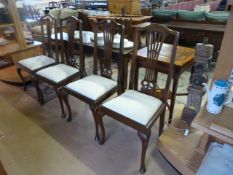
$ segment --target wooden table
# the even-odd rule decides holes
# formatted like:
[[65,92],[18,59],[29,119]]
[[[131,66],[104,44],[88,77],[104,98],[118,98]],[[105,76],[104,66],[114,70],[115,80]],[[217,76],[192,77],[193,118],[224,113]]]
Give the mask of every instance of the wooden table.
[[[5,82],[8,83],[18,85],[22,85],[22,82],[16,71],[16,67],[15,66],[20,59],[24,59],[30,57],[38,55],[38,53],[40,53],[41,42],[34,41],[32,44],[28,44],[27,47],[23,48],[20,48],[18,43],[14,41],[12,41],[6,45],[0,46],[0,57],[4,58],[10,56],[13,62],[10,66],[0,69],[0,80]],[[25,72],[23,72],[23,76],[24,76],[26,80],[29,80],[30,79],[29,75]],[[39,49],[37,52],[36,49]]]
[[[195,47],[195,44],[199,42],[203,42],[203,38],[206,37],[208,38],[208,43],[213,44],[215,49],[219,50],[221,46],[222,41],[226,26],[225,24],[211,24],[192,22],[194,23],[189,22],[177,21],[171,21],[164,23],[164,25],[172,29],[176,30],[180,32],[180,38],[179,40],[184,43],[193,44]],[[147,26],[151,24],[151,22],[146,22],[144,23],[139,24],[132,26],[134,29],[135,30],[137,28],[142,28]]]
[[124,20],[124,19],[129,21],[130,22],[129,26],[126,26],[126,35],[129,35],[127,36],[130,40],[134,40],[135,36],[135,31],[132,27],[132,26],[145,23],[146,22],[151,21],[149,20],[153,17],[151,16],[138,16],[140,15],[132,16],[133,15],[126,16],[122,16],[118,14],[111,14],[108,16],[88,16],[89,19],[104,20],[108,20],[106,19],[113,20],[120,20],[118,19]]
[[[181,74],[185,71],[189,69],[193,65],[194,59],[195,50],[191,48],[184,47],[178,46],[177,48],[174,66],[173,81],[172,89],[171,94],[170,113],[169,114],[169,123],[172,119],[172,117],[174,109],[176,94],[179,79]],[[170,58],[171,53],[172,49],[172,45],[168,44],[163,44],[158,61],[158,65],[164,72],[162,73],[168,73],[170,62],[169,58]],[[147,66],[144,63],[147,56],[147,48],[145,47],[143,48],[138,50],[137,55],[137,64],[139,64],[139,67],[143,67]],[[128,70],[124,70],[125,72],[125,78],[127,74],[126,71]]]
[[108,19],[112,20],[119,19],[125,19],[132,20],[132,24],[134,25],[143,23],[148,21],[153,17],[151,16],[129,16],[125,15],[127,16],[122,16],[119,14],[111,14],[107,16],[88,16],[89,19],[105,20]]
[[168,127],[162,134],[159,138],[159,139],[156,145],[158,149],[161,153],[172,165],[174,167],[183,175],[195,175],[197,172],[205,155],[206,154],[202,152],[198,149],[202,138],[203,136],[203,132],[196,130],[198,129],[191,128],[188,136],[184,136],[183,134],[184,132]]
[[204,105],[197,115],[191,125],[190,131],[189,135],[185,137],[181,131],[170,128],[167,128],[162,135],[161,135],[157,144],[159,150],[163,155],[181,174],[188,175],[195,175],[201,164],[209,145],[212,140],[217,141],[221,143],[226,143],[233,144],[233,116],[232,118],[233,111],[233,107],[224,107],[221,113],[217,115],[211,114],[207,112]]
[[195,118],[191,125],[193,127],[206,133],[207,134],[217,138],[224,142],[228,143],[233,145],[233,108],[225,106],[220,114],[216,115],[209,113],[204,106]]

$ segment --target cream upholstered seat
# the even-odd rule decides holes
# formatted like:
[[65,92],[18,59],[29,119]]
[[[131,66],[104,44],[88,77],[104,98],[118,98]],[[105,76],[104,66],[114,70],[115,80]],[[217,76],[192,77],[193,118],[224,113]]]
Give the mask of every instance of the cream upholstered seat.
[[38,56],[37,56],[21,60],[18,63],[20,64],[28,69],[33,71],[41,68],[52,64],[56,62],[55,61],[54,59],[44,55],[40,55]]
[[73,75],[74,74],[78,73],[80,71],[76,68],[72,67],[68,65],[62,64],[57,64],[59,65],[52,66],[41,70],[37,72],[36,71],[36,75],[38,75],[47,79],[56,83],[58,83]]
[[113,80],[93,74],[94,75],[91,75],[82,79],[72,82],[67,85],[66,84],[66,88],[75,92],[83,95],[93,100],[96,100],[110,90],[117,86],[117,82]]
[[117,97],[110,100],[103,104],[104,107],[124,116],[134,121],[143,125],[147,125],[150,120],[151,119],[162,104],[162,101],[159,99],[139,92],[134,90],[129,90]]

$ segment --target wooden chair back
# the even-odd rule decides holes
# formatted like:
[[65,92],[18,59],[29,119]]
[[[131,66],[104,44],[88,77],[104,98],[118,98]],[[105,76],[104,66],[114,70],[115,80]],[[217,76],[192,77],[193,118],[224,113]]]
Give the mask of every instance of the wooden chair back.
[[[41,38],[42,44],[43,54],[49,56],[47,57],[55,58],[55,61],[58,62],[59,60],[58,48],[57,31],[57,23],[56,19],[51,16],[52,15],[46,14],[48,15],[45,15],[40,18],[41,32]],[[53,39],[52,38],[52,32],[55,36],[55,40]]]
[[[142,29],[138,29],[136,32],[136,36],[135,43],[137,43],[140,38],[140,34],[142,30],[146,32],[147,59],[145,59],[144,68],[145,66],[145,74],[140,84],[141,86],[140,91],[149,95],[155,96],[161,99],[165,103],[167,103],[168,95],[172,77],[173,73],[175,57],[179,38],[179,32],[174,31],[170,29],[163,25],[154,23],[149,26]],[[159,62],[158,60],[162,47],[164,43],[169,36],[173,38],[172,50],[170,55],[170,59],[169,70],[168,70],[162,66],[158,66]],[[137,44],[135,44],[133,53],[130,79],[130,83],[129,88],[137,90],[138,88],[138,77],[135,77],[135,71],[138,71],[137,56],[137,52],[138,48]],[[167,74],[166,82],[164,87],[159,87],[157,81],[157,76],[158,72],[165,73]]]
[[82,20],[83,24],[83,30],[86,31],[92,31],[91,25],[88,17],[87,14],[86,14],[82,12],[78,12],[78,18]]
[[[60,32],[61,40],[60,38],[61,44],[61,63],[67,64],[67,65],[78,68],[80,69],[81,77],[85,76],[84,75],[84,60],[83,43],[82,34],[83,30],[83,26],[82,21],[73,16],[71,16],[60,20]],[[75,39],[75,35],[77,35],[76,30],[78,31],[79,39],[77,40]],[[64,37],[64,31],[66,31],[67,36],[66,40]],[[79,63],[76,61],[78,61],[76,55],[78,54],[79,56]],[[65,43],[64,40],[66,41]]]
[[[125,27],[122,25],[110,20],[106,20],[98,22],[95,19],[94,24],[94,66],[93,73],[97,75],[97,70],[98,65],[97,64],[99,59],[100,67],[100,72],[101,76],[108,78],[112,78],[112,65],[113,45],[114,35],[118,33],[121,37],[120,38],[120,42],[118,56],[119,54],[118,71],[117,80],[119,85],[120,76],[122,76],[122,70],[124,42],[124,37]],[[98,39],[97,37],[98,33],[103,33],[104,46],[98,46]],[[99,49],[99,47],[104,47],[103,49]],[[103,51],[101,55],[100,51]],[[101,56],[101,57],[98,56],[102,55]]]

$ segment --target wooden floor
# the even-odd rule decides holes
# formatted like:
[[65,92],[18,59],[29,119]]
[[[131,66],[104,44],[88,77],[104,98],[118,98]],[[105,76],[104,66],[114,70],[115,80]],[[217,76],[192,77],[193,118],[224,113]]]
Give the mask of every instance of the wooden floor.
[[[109,118],[104,118],[104,123],[106,127],[106,143],[101,146],[94,141],[94,123],[89,106],[74,98],[69,98],[74,116],[72,122],[67,122],[61,118],[60,106],[57,98],[53,99],[42,106],[38,103],[37,98],[31,96],[24,92],[20,86],[14,86],[0,82],[0,102],[1,106],[0,115],[0,128],[3,132],[5,136],[0,142],[0,158],[5,169],[9,175],[102,175],[132,175],[139,174],[139,170],[141,143],[135,131]],[[158,122],[152,129],[151,140],[150,140],[146,157],[146,166],[147,170],[146,175],[179,175],[176,171],[158,151],[156,147],[156,143],[158,139]],[[183,105],[176,105],[175,115],[180,116]]]

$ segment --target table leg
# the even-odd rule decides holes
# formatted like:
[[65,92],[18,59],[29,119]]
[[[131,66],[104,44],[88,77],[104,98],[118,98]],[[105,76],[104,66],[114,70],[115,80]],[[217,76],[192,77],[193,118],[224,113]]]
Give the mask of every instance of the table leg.
[[171,96],[170,109],[168,123],[170,124],[172,120],[173,114],[175,103],[176,95],[178,84],[178,82],[180,74],[177,74],[175,71],[173,78],[173,83]]

